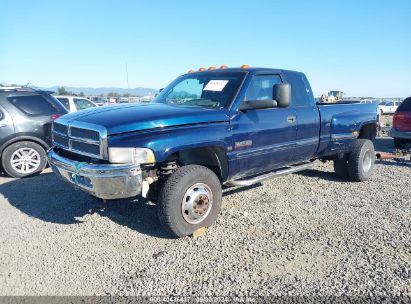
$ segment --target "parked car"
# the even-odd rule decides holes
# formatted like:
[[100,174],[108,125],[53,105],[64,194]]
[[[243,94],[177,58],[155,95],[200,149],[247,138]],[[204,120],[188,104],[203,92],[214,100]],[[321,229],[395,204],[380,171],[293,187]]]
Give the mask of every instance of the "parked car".
[[108,99],[104,97],[90,97],[89,99],[94,102],[97,106],[103,106],[108,105],[110,104]]
[[54,172],[70,183],[95,196],[104,199],[119,199],[139,196],[148,197],[157,202],[158,216],[163,226],[174,235],[179,237],[189,235],[199,228],[212,225],[220,212],[222,200],[222,185],[247,186],[261,182],[267,179],[312,168],[314,159],[332,160],[338,177],[362,182],[370,177],[375,159],[373,140],[376,135],[377,105],[372,103],[316,104],[308,81],[303,73],[274,69],[244,67],[228,69],[223,68],[188,73],[179,77],[163,90],[152,103],[142,105],[130,104],[90,111],[86,113],[71,113],[54,121],[54,148],[48,152],[49,161]]
[[390,135],[394,138],[394,145],[396,149],[404,149],[407,143],[411,143],[411,97],[405,99],[395,112],[393,119],[393,126],[390,131]]
[[400,101],[386,101],[378,104],[378,110],[381,115],[386,114],[392,114],[396,111],[398,107],[401,103]]
[[15,88],[0,87],[0,148],[1,164],[4,171],[11,177],[24,177],[41,172],[45,167],[47,163],[46,151],[51,145],[51,129],[52,121],[67,112],[60,102],[47,92],[27,88],[13,87]]
[[88,99],[83,97],[73,96],[67,96],[64,95],[60,96],[53,96],[56,98],[70,111],[68,112],[74,112],[86,109],[88,108],[97,107],[97,104]]

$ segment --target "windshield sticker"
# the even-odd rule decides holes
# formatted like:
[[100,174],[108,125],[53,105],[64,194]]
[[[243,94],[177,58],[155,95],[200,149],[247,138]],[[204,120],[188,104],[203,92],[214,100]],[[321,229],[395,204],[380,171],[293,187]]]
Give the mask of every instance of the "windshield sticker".
[[210,80],[206,86],[204,87],[203,91],[222,91],[226,85],[229,81],[227,80]]

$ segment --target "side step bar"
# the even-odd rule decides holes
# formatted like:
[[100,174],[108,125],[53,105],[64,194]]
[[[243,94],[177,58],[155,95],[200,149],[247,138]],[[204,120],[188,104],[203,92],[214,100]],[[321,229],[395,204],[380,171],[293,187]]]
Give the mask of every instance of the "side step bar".
[[267,173],[250,179],[233,180],[229,181],[225,184],[235,186],[249,186],[266,180],[271,178],[285,175],[301,171],[312,168],[314,164],[310,162],[311,163],[304,163],[299,165],[293,166],[287,168],[272,172]]

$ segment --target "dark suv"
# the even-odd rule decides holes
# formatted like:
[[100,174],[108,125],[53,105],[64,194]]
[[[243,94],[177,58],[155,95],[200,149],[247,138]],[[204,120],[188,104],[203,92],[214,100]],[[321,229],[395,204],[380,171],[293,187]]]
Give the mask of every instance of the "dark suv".
[[0,150],[1,164],[3,169],[9,176],[16,177],[24,177],[41,172],[47,164],[46,151],[51,146],[51,129],[52,121],[62,115],[66,114],[67,111],[62,104],[47,92],[37,90],[29,88],[20,88],[0,87]]

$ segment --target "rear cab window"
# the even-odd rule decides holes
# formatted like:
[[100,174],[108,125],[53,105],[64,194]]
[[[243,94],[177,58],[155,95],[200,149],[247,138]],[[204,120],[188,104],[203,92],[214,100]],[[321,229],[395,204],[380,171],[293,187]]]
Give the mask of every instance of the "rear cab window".
[[24,95],[11,95],[6,99],[18,109],[24,113],[29,116],[46,116],[50,115],[66,113],[66,111],[60,103],[56,100],[52,98],[48,98],[41,94],[26,94]]
[[64,106],[68,109],[70,109],[69,103],[69,99],[67,98],[63,98],[59,97],[57,98],[63,105]]

